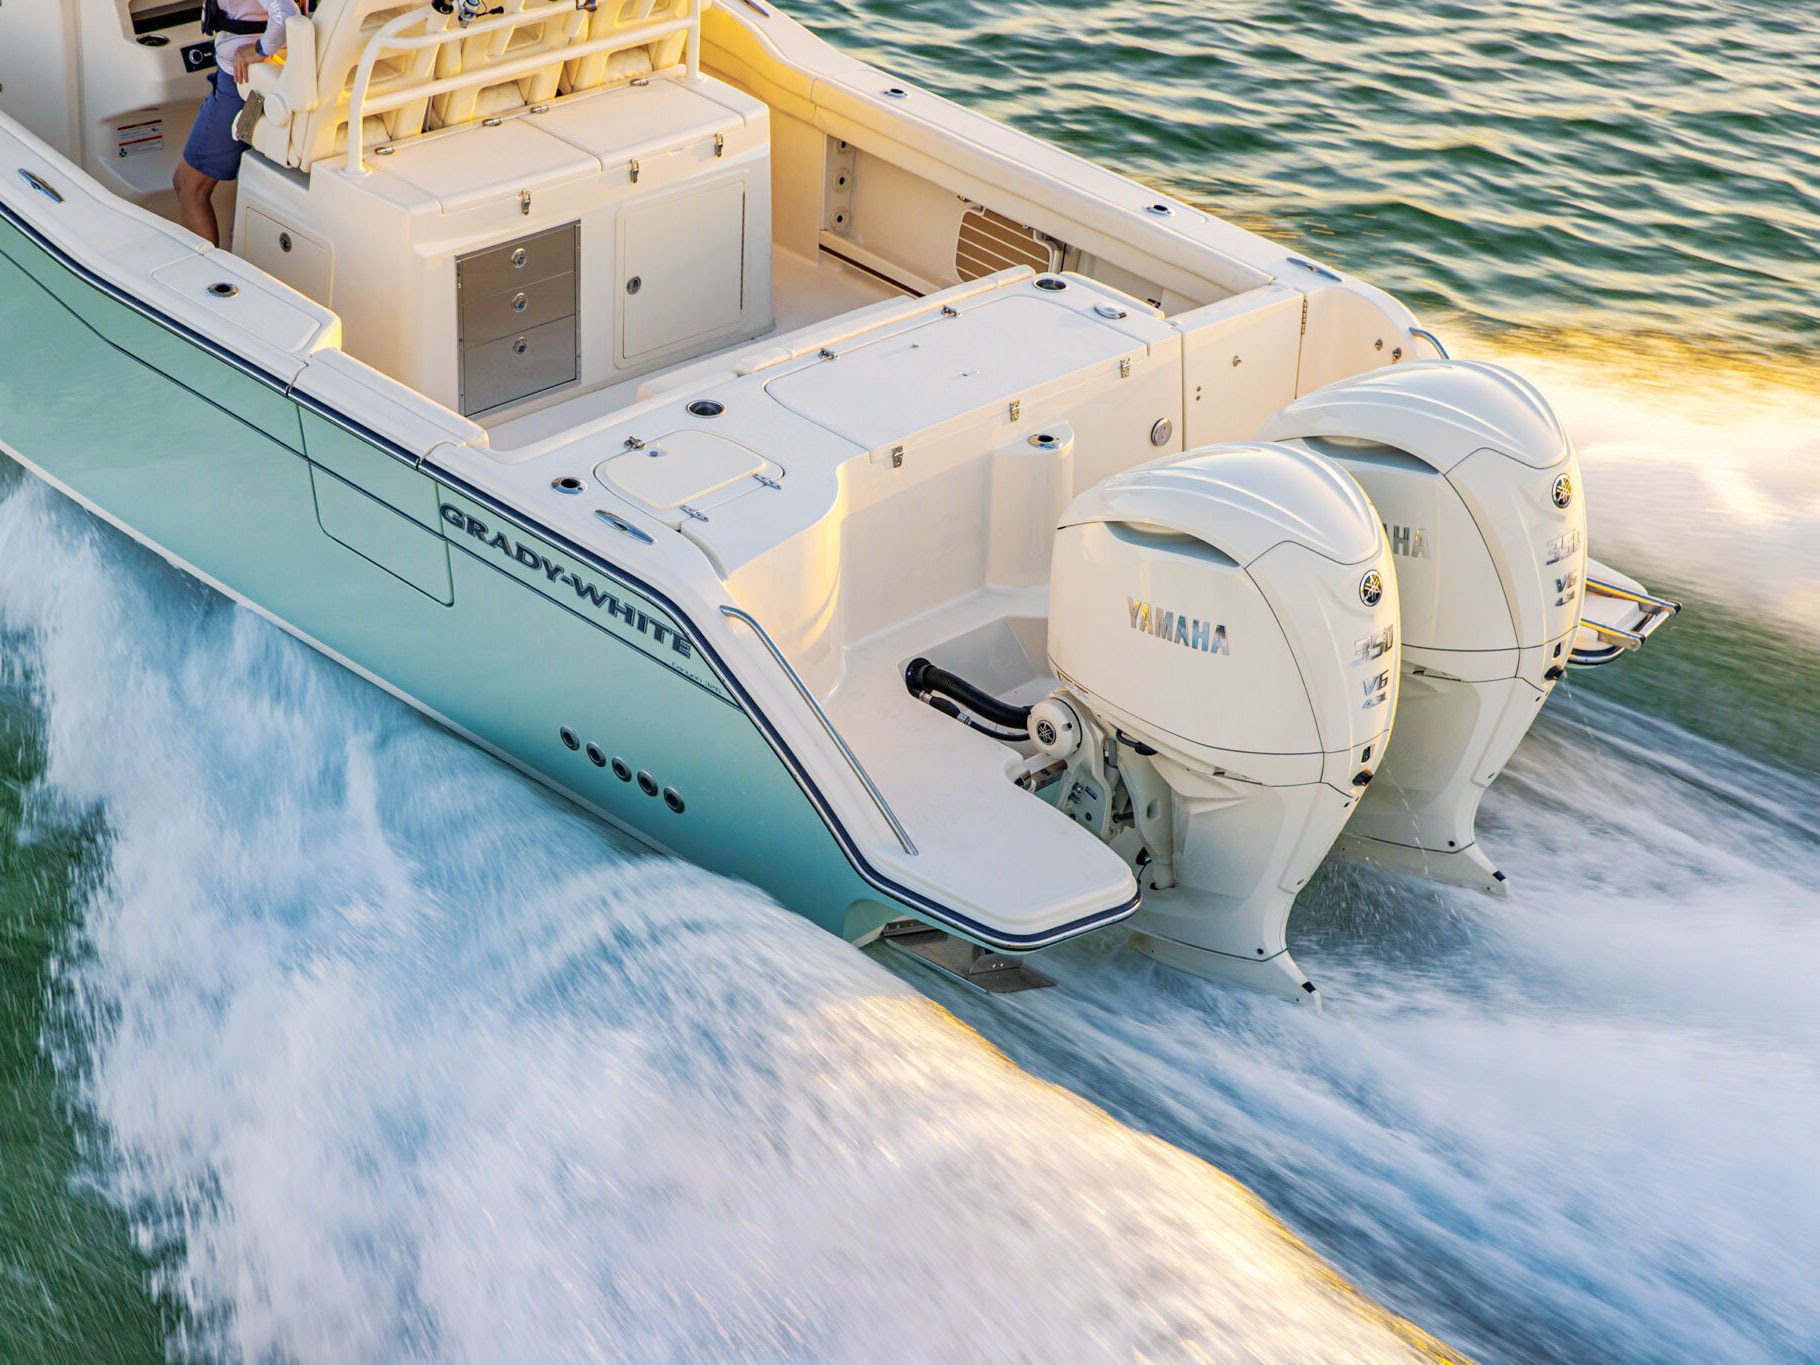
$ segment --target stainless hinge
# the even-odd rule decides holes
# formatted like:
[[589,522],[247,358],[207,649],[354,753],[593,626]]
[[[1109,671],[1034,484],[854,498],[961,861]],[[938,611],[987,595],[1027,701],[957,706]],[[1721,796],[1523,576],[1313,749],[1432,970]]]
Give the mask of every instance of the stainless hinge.
[[768,476],[761,473],[753,476],[756,481],[763,486],[770,489],[777,490],[781,489],[781,484],[776,480]]
[[716,133],[714,139],[715,157],[719,158],[724,156],[726,142],[724,134]]
[[705,523],[709,521],[708,516],[687,504],[680,504],[678,509],[692,519]]
[[639,182],[641,173],[641,167],[640,162],[636,159],[631,159],[629,163],[630,178],[631,182],[635,184]]

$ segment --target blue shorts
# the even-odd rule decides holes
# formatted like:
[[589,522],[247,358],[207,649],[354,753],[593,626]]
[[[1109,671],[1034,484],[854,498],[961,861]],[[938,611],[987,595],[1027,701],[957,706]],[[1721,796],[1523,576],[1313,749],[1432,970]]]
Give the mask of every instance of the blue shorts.
[[183,160],[199,173],[219,181],[232,181],[237,178],[240,162],[249,145],[235,140],[233,126],[244,106],[231,74],[217,69],[211,75],[210,91],[202,105],[184,147]]

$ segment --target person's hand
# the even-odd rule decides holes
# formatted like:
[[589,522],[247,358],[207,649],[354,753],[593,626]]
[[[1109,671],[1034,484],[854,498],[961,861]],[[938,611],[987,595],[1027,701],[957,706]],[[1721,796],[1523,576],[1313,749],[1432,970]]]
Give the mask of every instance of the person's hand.
[[233,75],[236,84],[245,84],[248,78],[251,65],[265,60],[254,43],[242,48],[235,54]]

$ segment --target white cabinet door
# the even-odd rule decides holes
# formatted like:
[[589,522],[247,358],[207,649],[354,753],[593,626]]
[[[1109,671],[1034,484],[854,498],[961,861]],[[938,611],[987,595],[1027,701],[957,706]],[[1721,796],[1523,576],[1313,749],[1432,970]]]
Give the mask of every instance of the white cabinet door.
[[618,364],[625,367],[738,328],[744,316],[746,178],[741,175],[649,201],[629,204],[619,215],[621,312]]

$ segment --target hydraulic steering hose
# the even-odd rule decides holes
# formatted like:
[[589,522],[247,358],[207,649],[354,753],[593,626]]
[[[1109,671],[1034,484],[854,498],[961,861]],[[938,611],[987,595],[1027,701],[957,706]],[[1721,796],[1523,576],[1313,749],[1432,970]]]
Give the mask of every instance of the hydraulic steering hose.
[[995,738],[1028,738],[1030,708],[1006,703],[924,658],[916,658],[905,669],[905,683],[910,692],[948,714],[955,714],[946,706],[941,705],[934,699],[940,697],[959,705],[983,720],[1013,733]]

